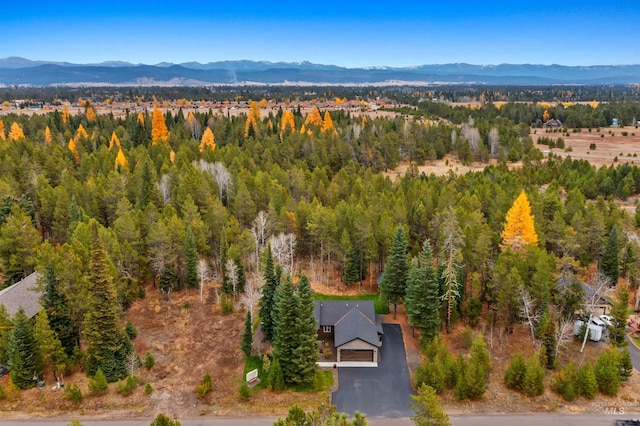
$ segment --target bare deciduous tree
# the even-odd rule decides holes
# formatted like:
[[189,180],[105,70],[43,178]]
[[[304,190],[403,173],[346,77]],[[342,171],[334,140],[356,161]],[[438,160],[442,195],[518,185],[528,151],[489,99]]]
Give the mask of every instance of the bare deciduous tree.
[[497,156],[500,145],[499,134],[498,129],[494,127],[489,132],[488,137],[490,145],[490,155],[492,158],[496,158]]
[[212,280],[213,277],[210,268],[208,267],[206,259],[200,258],[198,265],[198,275],[200,279],[200,295],[201,303],[203,300],[203,289],[206,282]]
[[168,174],[163,174],[158,185],[158,188],[163,198],[163,204],[166,205],[169,203],[171,195],[170,180],[170,178]]
[[520,310],[520,314],[523,323],[527,325],[530,329],[531,336],[533,349],[536,350],[535,333],[535,328],[541,317],[540,313],[536,310],[535,303],[534,299],[526,288],[520,286],[520,296],[522,303]]
[[269,243],[275,260],[292,274],[293,274],[293,267],[296,242],[296,235],[292,233],[279,233],[279,234],[271,236]]
[[555,357],[557,357],[560,351],[567,347],[574,338],[573,333],[573,320],[570,318],[561,318],[556,325],[555,336],[556,343],[555,350]]
[[232,290],[235,297],[238,280],[238,267],[233,259],[228,259],[225,266],[225,271],[228,278],[232,285]]
[[268,236],[272,227],[272,222],[270,214],[263,211],[260,211],[252,223],[250,231],[254,239],[255,247],[255,257],[256,271],[259,271],[259,257],[264,248]]
[[251,312],[251,317],[254,318],[254,311],[257,304],[260,298],[260,291],[254,284],[249,284],[245,290],[240,297],[240,302],[243,307],[247,310]]
[[226,205],[225,200],[227,195],[231,188],[231,175],[225,166],[220,162],[210,163],[200,158],[199,164],[201,169],[208,172],[215,179],[217,184],[219,188],[219,197],[222,202]]

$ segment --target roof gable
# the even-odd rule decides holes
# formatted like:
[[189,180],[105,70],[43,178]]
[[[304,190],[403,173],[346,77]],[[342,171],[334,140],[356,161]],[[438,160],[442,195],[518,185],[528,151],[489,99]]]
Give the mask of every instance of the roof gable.
[[4,305],[9,315],[12,317],[17,313],[21,306],[24,310],[26,315],[30,318],[34,317],[39,311],[40,305],[39,298],[43,292],[37,291],[37,273],[34,272],[19,282],[12,285],[0,291],[0,304]]
[[380,345],[376,324],[368,318],[359,310],[354,306],[335,324],[334,335],[334,342],[336,347],[343,345],[355,339],[359,339],[377,347],[381,346]]

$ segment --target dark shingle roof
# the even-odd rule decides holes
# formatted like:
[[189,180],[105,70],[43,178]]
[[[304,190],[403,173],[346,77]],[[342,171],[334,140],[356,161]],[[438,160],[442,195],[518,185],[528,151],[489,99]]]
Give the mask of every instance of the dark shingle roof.
[[334,342],[336,347],[340,346],[356,339],[359,339],[378,347],[381,345],[375,323],[368,318],[360,311],[354,307],[335,324],[334,333]]
[[0,304],[5,306],[10,316],[14,316],[22,305],[26,315],[30,318],[34,317],[38,313],[40,306],[39,299],[42,293],[35,290],[37,286],[37,274],[34,272],[19,282],[10,286],[0,291]]
[[315,301],[314,314],[318,326],[334,326],[334,335],[335,345],[339,346],[357,338],[372,344],[376,346],[380,346],[378,335],[383,333],[382,325],[378,316],[375,312],[373,301],[355,300],[323,300],[321,301]]

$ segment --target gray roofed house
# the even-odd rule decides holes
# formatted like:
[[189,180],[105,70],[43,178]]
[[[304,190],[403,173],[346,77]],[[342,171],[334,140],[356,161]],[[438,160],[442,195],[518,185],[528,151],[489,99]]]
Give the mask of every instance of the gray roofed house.
[[381,345],[382,325],[378,316],[375,312],[373,301],[355,300],[324,300],[315,302],[314,314],[318,327],[318,339],[333,348],[332,354],[337,364],[344,365],[376,366],[379,359],[379,349]]
[[0,291],[0,304],[4,305],[12,318],[18,311],[21,306],[24,310],[27,317],[32,318],[37,314],[40,308],[40,297],[42,292],[37,290],[37,273],[34,272],[22,280]]

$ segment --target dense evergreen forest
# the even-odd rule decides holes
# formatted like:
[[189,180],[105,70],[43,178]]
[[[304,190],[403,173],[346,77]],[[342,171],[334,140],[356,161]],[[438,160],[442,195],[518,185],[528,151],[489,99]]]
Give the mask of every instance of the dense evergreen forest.
[[[616,251],[611,280],[624,273],[634,285],[640,269],[640,249],[628,233],[638,222],[615,202],[640,192],[640,169],[629,164],[596,169],[586,161],[543,155],[533,144],[529,129],[548,114],[569,121],[573,110],[581,126],[604,126],[610,115],[640,117],[638,104],[623,102],[601,105],[549,106],[509,103],[498,108],[490,102],[477,109],[454,107],[430,101],[393,118],[369,118],[340,110],[301,114],[299,109],[272,112],[262,119],[258,105],[252,102],[249,113],[234,117],[211,111],[194,113],[150,111],[128,114],[122,118],[96,114],[89,102],[80,116],[58,111],[42,115],[7,114],[0,118],[0,251],[4,286],[12,284],[35,270],[49,272],[69,301],[70,320],[77,330],[92,308],[91,283],[109,278],[115,285],[114,303],[122,310],[150,290],[168,292],[199,287],[199,277],[209,270],[227,293],[243,293],[245,280],[261,279],[262,254],[269,243],[276,262],[293,274],[304,269],[312,278],[333,286],[375,282],[401,227],[410,255],[419,255],[428,239],[441,282],[439,300],[454,282],[459,293],[445,314],[447,325],[463,316],[477,319],[479,305],[509,328],[519,319],[519,288],[526,287],[538,307],[555,306],[559,313],[573,313],[582,303],[578,274],[587,266]],[[538,240],[528,245],[524,257],[502,246],[506,214],[524,189],[530,203]],[[386,174],[403,161],[418,165],[450,155],[464,162],[496,160],[481,172],[441,176],[419,174],[415,166],[397,180]],[[522,161],[522,167],[509,169],[512,161]],[[571,284],[557,286],[559,276]],[[445,259],[455,260],[453,270]]]

